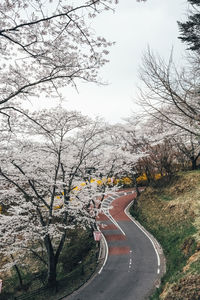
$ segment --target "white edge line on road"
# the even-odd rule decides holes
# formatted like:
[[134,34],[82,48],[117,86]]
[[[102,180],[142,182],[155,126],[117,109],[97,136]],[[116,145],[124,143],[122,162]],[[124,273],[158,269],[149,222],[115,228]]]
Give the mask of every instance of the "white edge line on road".
[[[132,205],[134,201],[135,200],[131,201],[125,209],[124,212],[132,221],[133,222],[134,222],[137,227],[148,237],[152,244],[157,256],[158,266],[159,268],[160,266],[160,257],[158,252],[153,241],[149,235],[145,231],[141,226],[142,225],[139,225],[129,213],[128,211],[131,205]],[[160,270],[159,271],[160,273]]]
[[120,231],[121,231],[124,236],[126,235],[119,225],[114,219],[111,215],[112,214],[108,213],[106,215],[116,227],[118,227]]
[[[103,264],[101,268],[98,273],[99,274],[101,273],[107,261],[108,257],[108,245],[105,237],[103,233],[101,231],[102,235],[102,236],[104,240],[104,242],[106,246],[106,256]],[[111,221],[115,226],[117,226],[124,236],[125,234],[124,232],[118,224],[108,212],[106,215]]]
[[103,233],[102,232],[102,236],[106,247],[106,254],[104,262],[101,268],[98,273],[99,275],[101,273],[107,261],[108,257],[108,246],[107,242]]
[[[107,261],[108,257],[108,244],[104,235],[100,229],[99,228],[98,226],[99,231],[101,231],[103,239],[104,239],[104,241],[106,248],[106,256],[103,264],[101,268],[98,273],[99,274],[101,273]],[[108,211],[108,213],[104,212],[104,211],[103,209],[104,214],[109,218],[114,225],[116,225],[123,234],[124,235],[126,235],[119,225],[118,224],[110,214]],[[118,198],[115,198],[112,200],[116,199]],[[103,205],[103,202],[102,203]]]

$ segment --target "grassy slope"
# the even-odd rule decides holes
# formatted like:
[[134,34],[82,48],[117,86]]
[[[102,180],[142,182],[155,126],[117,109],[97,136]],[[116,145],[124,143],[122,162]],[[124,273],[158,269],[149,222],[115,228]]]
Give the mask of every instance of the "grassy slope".
[[200,171],[195,171],[179,174],[169,182],[161,180],[153,187],[149,187],[142,193],[138,202],[138,206],[131,210],[132,214],[155,236],[162,245],[167,261],[167,271],[162,280],[162,285],[154,294],[151,299],[179,300],[185,300],[200,299]]

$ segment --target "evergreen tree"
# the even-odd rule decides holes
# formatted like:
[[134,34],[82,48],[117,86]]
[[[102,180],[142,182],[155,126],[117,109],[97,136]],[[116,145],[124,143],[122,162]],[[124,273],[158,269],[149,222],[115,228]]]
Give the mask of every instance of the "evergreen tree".
[[191,4],[192,8],[192,10],[190,10],[190,15],[188,16],[188,20],[185,22],[179,22],[178,20],[178,24],[181,35],[179,38],[184,42],[189,45],[188,49],[199,52],[200,50],[200,0],[188,0],[189,4]]

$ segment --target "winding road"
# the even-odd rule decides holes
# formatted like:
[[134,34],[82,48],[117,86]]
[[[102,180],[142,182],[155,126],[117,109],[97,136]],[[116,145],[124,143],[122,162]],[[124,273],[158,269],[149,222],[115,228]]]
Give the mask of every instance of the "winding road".
[[126,209],[135,197],[134,191],[125,192],[123,191],[107,197],[102,204],[103,213],[99,215],[98,222],[106,241],[107,251],[108,254],[103,265],[96,276],[87,284],[66,298],[68,300],[142,300],[147,299],[159,279],[161,271],[159,248],[153,238],[130,217]]

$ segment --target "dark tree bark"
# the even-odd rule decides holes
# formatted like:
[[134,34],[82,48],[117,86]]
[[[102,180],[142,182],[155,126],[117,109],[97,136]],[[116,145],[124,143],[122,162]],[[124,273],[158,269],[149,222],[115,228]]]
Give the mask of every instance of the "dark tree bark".
[[192,163],[192,170],[196,170],[197,168],[197,158],[199,157],[195,157],[193,155],[190,159]]
[[136,191],[136,197],[137,199],[140,195],[140,193],[137,182],[135,175],[134,173],[132,176],[132,177]]
[[[17,274],[19,280],[20,288],[24,287],[23,286],[23,281],[20,270],[17,265],[16,263],[14,266],[14,267]],[[11,257],[14,262],[14,258],[12,254],[11,253]]]
[[48,235],[47,237],[46,235],[45,240],[45,245],[48,255],[48,274],[47,276],[48,286],[54,289],[56,289],[57,284],[56,283],[56,274],[57,263],[58,261],[56,256],[55,256],[51,241]]

